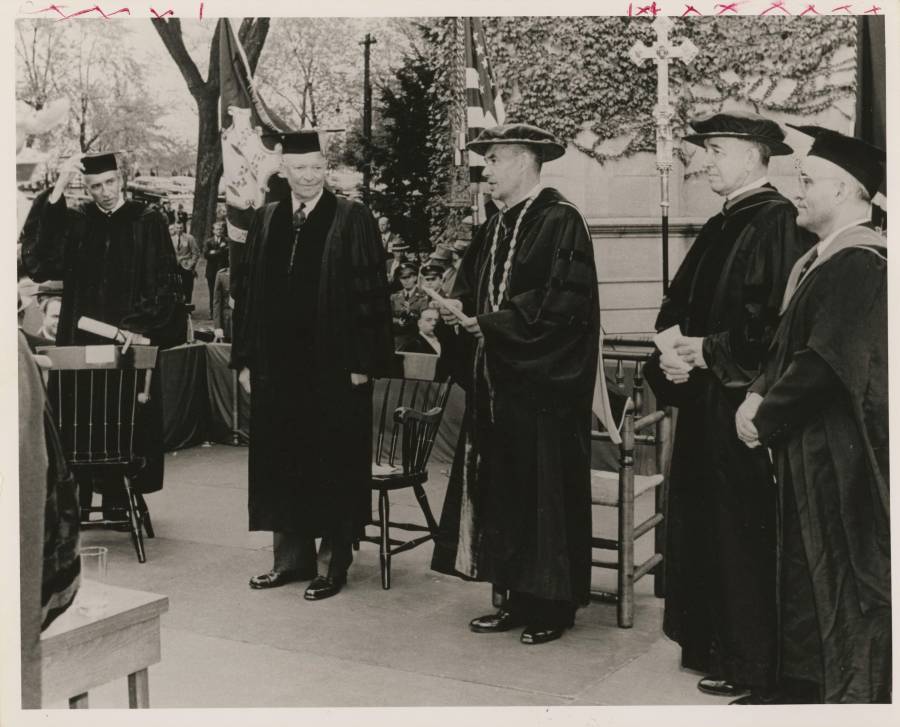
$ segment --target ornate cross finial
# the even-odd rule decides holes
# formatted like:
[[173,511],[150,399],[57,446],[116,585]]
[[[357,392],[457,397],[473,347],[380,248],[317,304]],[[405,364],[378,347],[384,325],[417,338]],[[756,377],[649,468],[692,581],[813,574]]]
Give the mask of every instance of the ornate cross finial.
[[691,62],[698,52],[697,47],[687,38],[676,45],[669,40],[669,32],[673,26],[672,20],[666,16],[661,15],[656,17],[652,24],[657,40],[651,47],[639,41],[632,46],[629,52],[630,59],[639,66],[647,59],[653,60],[657,66],[657,103],[654,110],[657,126],[657,162],[659,166],[671,167],[672,160],[671,139],[671,124],[672,108],[669,97],[669,64],[675,60],[681,60],[686,64]]

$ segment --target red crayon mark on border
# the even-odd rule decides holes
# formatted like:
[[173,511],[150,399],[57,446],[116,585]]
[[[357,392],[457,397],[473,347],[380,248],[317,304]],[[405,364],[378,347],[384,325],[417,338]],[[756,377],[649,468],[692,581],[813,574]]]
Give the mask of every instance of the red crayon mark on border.
[[154,8],[151,7],[150,10],[157,19],[162,19],[170,15],[174,16],[174,10],[170,9],[166,11],[161,14],[157,12]]
[[714,6],[716,8],[720,8],[718,15],[721,15],[729,11],[738,15],[737,2],[727,4],[723,4],[719,3]]
[[686,5],[685,9],[681,16],[682,17],[692,13],[698,15],[703,15],[692,5]]
[[851,5],[847,4],[848,5],[844,5],[836,7],[831,10],[832,14],[842,10],[848,14],[852,14]]
[[63,18],[67,17],[65,13],[63,12],[59,6],[53,4],[45,8],[31,12],[38,13],[51,12],[55,12],[59,14]]
[[761,12],[760,15],[766,15],[771,12],[775,10],[780,10],[787,15],[792,15],[784,6],[785,0],[773,0],[773,1],[769,8]]
[[202,20],[203,18],[204,4],[202,1],[199,6],[199,19]]
[[873,14],[877,15],[882,8],[874,5],[868,10],[864,11],[864,14]]
[[807,5],[807,8],[798,14],[801,16],[811,13],[818,15],[820,14],[814,5]]
[[656,17],[661,11],[661,7],[658,7],[655,1],[650,4],[652,5],[642,6],[639,7],[636,14],[639,16],[642,15],[652,15],[652,17]]

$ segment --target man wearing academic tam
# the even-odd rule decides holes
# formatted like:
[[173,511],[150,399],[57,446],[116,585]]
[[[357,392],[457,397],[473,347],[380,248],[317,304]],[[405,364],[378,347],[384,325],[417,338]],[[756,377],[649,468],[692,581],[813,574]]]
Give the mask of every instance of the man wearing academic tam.
[[[335,596],[346,582],[353,542],[371,517],[372,407],[372,378],[388,374],[392,355],[391,317],[382,243],[374,217],[363,204],[338,196],[323,187],[327,170],[323,141],[315,130],[281,134],[282,172],[290,185],[291,196],[257,210],[249,228],[245,261],[232,274],[236,304],[231,366],[239,371],[240,382],[251,394],[249,469],[249,529],[273,532],[274,559],[271,570],[250,579],[250,588],[266,589],[301,580],[311,581],[303,596],[310,601]],[[323,538],[317,554],[314,541]]]
[[495,613],[471,620],[470,630],[487,635],[524,627],[519,639],[526,644],[541,644],[559,638],[574,622],[577,607],[588,604],[591,572],[590,456],[591,409],[599,349],[599,314],[597,280],[590,234],[581,213],[554,188],[540,186],[541,164],[562,156],[566,147],[548,132],[526,124],[511,124],[486,130],[467,147],[485,156],[484,178],[494,200],[502,207],[477,233],[462,262],[443,316],[447,322],[461,322],[467,346],[460,359],[460,381],[467,390],[467,405],[461,438],[453,465],[432,564],[438,571],[489,582],[509,595],[506,605]]
[[[71,156],[63,163],[55,186],[36,197],[22,232],[22,260],[27,272],[36,281],[63,280],[63,290],[56,346],[102,344],[110,342],[76,327],[82,315],[148,337],[155,346],[172,346],[184,342],[186,323],[177,266],[165,216],[155,207],[125,198],[116,153],[99,153]],[[135,479],[134,486],[142,493],[157,491],[163,486],[163,450],[160,377],[153,376],[149,401],[141,411],[145,419],[141,452],[149,462]],[[79,171],[91,201],[69,207],[63,192]],[[124,490],[114,485],[122,479],[114,478],[105,488],[104,507],[123,506]],[[91,484],[82,480],[80,484],[83,505],[90,505]]]
[[864,703],[892,701],[888,438],[887,250],[883,236],[871,226],[871,200],[884,179],[885,153],[860,140],[815,126],[796,126],[815,140],[801,167],[798,224],[816,234],[819,242],[793,266],[784,296],[782,318],[761,374],[752,385],[735,418],[739,437],[751,448],[769,447],[774,457],[780,513],[778,535],[779,681],[781,701]]
[[734,433],[733,418],[748,386],[759,371],[778,322],[778,313],[791,267],[813,241],[796,225],[797,208],[768,181],[769,157],[793,153],[780,126],[772,120],[752,113],[720,112],[690,121],[693,131],[684,140],[703,148],[705,169],[711,189],[724,198],[722,210],[704,224],[671,282],[655,323],[659,332],[679,325],[681,334],[671,349],[653,357],[643,370],[660,403],[679,408],[670,471],[666,524],[666,586],[663,631],[681,646],[681,665],[705,675],[696,685],[701,692],[735,698],[750,689],[762,693],[773,689],[776,667],[775,540],[776,501],[768,457],[762,450],[749,451]]

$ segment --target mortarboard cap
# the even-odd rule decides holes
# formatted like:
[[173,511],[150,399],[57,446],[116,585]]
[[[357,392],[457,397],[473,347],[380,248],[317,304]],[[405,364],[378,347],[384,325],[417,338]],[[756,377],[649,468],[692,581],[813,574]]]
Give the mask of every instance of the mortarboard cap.
[[787,124],[788,126],[815,138],[807,156],[818,156],[842,168],[861,183],[871,198],[878,192],[884,180],[885,172],[886,152],[858,138],[847,136],[833,130],[818,126]]
[[81,160],[85,174],[98,174],[110,171],[114,171],[118,169],[115,153],[111,152],[101,152],[83,155]]
[[467,149],[471,150],[478,154],[484,155],[490,146],[497,144],[516,144],[528,146],[535,150],[543,162],[551,161],[560,157],[565,153],[565,145],[549,132],[532,125],[521,123],[513,123],[484,129],[476,139],[467,144]]
[[757,114],[746,112],[718,113],[691,120],[690,125],[695,133],[683,136],[684,140],[702,147],[706,139],[717,137],[732,137],[765,144],[769,149],[772,156],[793,154],[793,149],[784,142],[785,134],[777,122]]
[[282,146],[282,154],[302,154],[318,152],[324,152],[323,145],[320,134],[317,130],[304,130],[281,133],[273,136]]

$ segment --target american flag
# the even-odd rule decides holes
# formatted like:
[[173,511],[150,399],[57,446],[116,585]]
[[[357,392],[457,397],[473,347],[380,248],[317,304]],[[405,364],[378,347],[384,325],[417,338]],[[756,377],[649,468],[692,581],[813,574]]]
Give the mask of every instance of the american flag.
[[[505,123],[505,112],[500,92],[494,82],[489,61],[483,25],[480,18],[464,18],[465,82],[466,110],[466,126],[465,143],[474,140],[484,129]],[[468,155],[471,181],[479,181],[484,164],[483,157],[469,150]]]

